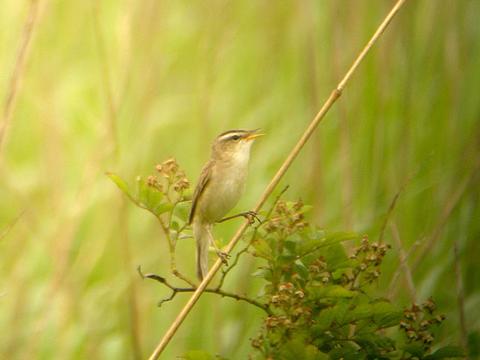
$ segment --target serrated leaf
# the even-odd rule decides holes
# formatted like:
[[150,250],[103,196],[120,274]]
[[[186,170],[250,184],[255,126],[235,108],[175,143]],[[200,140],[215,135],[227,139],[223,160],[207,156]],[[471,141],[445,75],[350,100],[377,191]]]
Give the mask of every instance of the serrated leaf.
[[383,328],[391,327],[398,325],[403,316],[403,312],[397,309],[398,308],[386,301],[379,301],[373,305],[373,321],[379,326]]
[[349,303],[339,303],[335,305],[326,309],[322,310],[316,318],[316,323],[314,327],[314,332],[320,333],[329,329],[332,323],[336,323],[341,325],[345,324],[345,322],[349,309]]
[[465,355],[463,351],[460,347],[454,346],[446,346],[439,349],[432,354],[425,357],[424,360],[444,359],[447,358],[457,358],[464,357]]
[[382,353],[386,351],[391,351],[395,349],[395,344],[394,340],[382,335],[378,334],[374,332],[370,332],[355,337],[355,342],[361,346],[368,354],[370,358],[374,358],[377,359],[381,358]]
[[321,311],[316,318],[316,322],[314,326],[313,325],[313,330],[317,335],[321,336],[321,334],[329,328],[334,319],[335,314],[335,310],[332,306],[332,308],[328,308]]
[[130,192],[129,186],[128,185],[121,177],[116,174],[109,172],[106,173],[106,174],[116,185],[121,191],[131,199],[133,198]]

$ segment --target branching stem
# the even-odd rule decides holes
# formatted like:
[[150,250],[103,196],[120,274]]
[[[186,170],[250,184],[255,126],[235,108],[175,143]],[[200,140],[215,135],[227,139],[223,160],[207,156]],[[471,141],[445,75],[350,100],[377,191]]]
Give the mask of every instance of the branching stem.
[[[171,284],[164,278],[158,275],[154,274],[145,274],[142,272],[140,267],[136,268],[143,279],[151,279],[159,282],[169,288],[172,292],[169,297],[160,300],[159,305],[160,306],[164,303],[173,300],[177,293],[193,292],[197,289],[196,287],[184,288],[176,287]],[[250,304],[263,310],[269,315],[273,314],[269,307],[266,305],[249,297],[225,291],[218,288],[212,289],[213,288],[208,288],[203,291],[209,293],[213,293],[219,295],[223,297],[228,297],[234,299],[238,301],[244,301]]]

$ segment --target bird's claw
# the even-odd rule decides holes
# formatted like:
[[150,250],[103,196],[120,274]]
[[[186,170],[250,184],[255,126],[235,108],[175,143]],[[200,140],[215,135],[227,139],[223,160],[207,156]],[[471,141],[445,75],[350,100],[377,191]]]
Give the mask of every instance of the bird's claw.
[[248,221],[250,225],[253,225],[255,222],[256,219],[261,225],[262,222],[258,216],[258,214],[254,211],[248,211],[242,214]]
[[228,266],[228,260],[230,257],[231,256],[227,253],[222,251],[217,251],[217,256],[221,259],[222,263],[226,266]]

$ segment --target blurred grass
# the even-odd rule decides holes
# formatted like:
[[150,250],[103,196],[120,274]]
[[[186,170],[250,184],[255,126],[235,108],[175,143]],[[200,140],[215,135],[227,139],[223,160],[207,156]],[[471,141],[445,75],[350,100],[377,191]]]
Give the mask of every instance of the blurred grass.
[[[0,358],[146,358],[183,303],[182,295],[159,309],[154,304],[165,292],[155,284],[140,281],[135,266],[164,274],[168,271],[168,252],[154,219],[129,204],[103,174],[110,169],[129,179],[151,172],[156,163],[174,155],[194,182],[216,134],[229,128],[263,128],[268,135],[255,145],[247,193],[238,208],[245,209],[252,205],[306,125],[389,8],[391,1],[263,1],[249,2],[212,0],[194,3],[187,1],[44,1],[0,159],[0,327],[5,330],[0,343]],[[422,299],[432,295],[449,318],[440,335],[445,342],[460,340],[452,242],[459,241],[469,333],[480,331],[480,274],[478,270],[480,226],[479,194],[480,32],[476,19],[480,6],[476,0],[442,1],[409,1],[364,63],[338,103],[286,177],[283,184],[290,184],[289,196],[315,205],[311,220],[325,228],[364,231],[376,238],[392,198],[406,184],[389,221],[399,229],[399,236],[406,251],[417,241],[421,243],[408,259],[412,265],[432,236],[435,242],[413,273],[417,296]],[[205,294],[168,348],[166,359],[199,347],[234,358],[245,358],[262,313],[243,304]],[[30,1],[5,0],[0,13],[0,99],[4,99]],[[231,278],[227,288],[241,292],[258,289],[258,282],[245,275],[256,267],[247,260]],[[185,273],[194,274],[194,244],[190,239],[178,244],[178,265]],[[385,289],[398,265],[398,248],[394,245],[378,288]],[[408,303],[408,292],[401,276],[397,294],[399,303]],[[237,224],[217,226],[217,235],[226,240]],[[395,245],[389,225],[384,240]]]

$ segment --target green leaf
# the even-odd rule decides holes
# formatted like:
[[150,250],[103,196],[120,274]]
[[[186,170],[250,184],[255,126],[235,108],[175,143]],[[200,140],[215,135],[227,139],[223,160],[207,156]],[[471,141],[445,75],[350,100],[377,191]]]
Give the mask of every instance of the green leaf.
[[327,355],[320,352],[315,346],[306,344],[304,339],[300,336],[294,335],[293,339],[284,344],[281,351],[279,358],[287,360],[295,360],[299,359],[310,360],[317,360],[328,359]]
[[294,264],[295,272],[299,274],[301,278],[305,280],[308,278],[309,274],[309,272],[307,268],[302,262],[301,260],[296,260]]
[[464,357],[465,355],[463,351],[460,347],[454,346],[446,346],[439,349],[432,354],[425,357],[424,360],[442,359],[449,358],[455,358]]
[[362,352],[359,352],[357,348],[356,348],[352,345],[348,343],[344,343],[342,347],[340,348],[336,348],[334,349],[329,353],[330,359],[335,360],[359,360],[364,359],[366,358],[366,354]]
[[113,173],[109,172],[106,173],[106,174],[117,186],[121,191],[131,199],[133,200],[133,198],[131,194],[127,183],[119,176]]
[[254,240],[252,244],[255,250],[256,256],[258,256],[266,259],[269,260],[271,259],[272,251],[269,245],[266,240],[262,238],[257,238],[259,239]]
[[191,206],[191,202],[189,201],[183,201],[176,203],[176,204],[173,211],[173,216],[177,217],[179,219],[183,221],[181,222],[187,222],[189,218]]
[[365,304],[360,304],[353,309],[349,312],[349,319],[352,321],[356,321],[365,319],[370,318],[374,315],[374,305],[370,303],[363,303]]
[[184,354],[184,359],[189,360],[213,360],[215,359],[214,356],[205,351],[201,350],[193,350]]
[[404,346],[403,350],[408,353],[419,358],[423,358],[424,353],[425,351],[424,347],[422,343],[412,343]]
[[261,268],[251,274],[251,276],[260,278],[264,278],[270,273],[269,269]]
[[473,358],[480,357],[480,332],[475,330],[468,334],[468,350],[469,356]]
[[138,191],[137,200],[139,203],[157,216],[169,211],[172,210],[173,206],[171,203],[162,201],[164,197],[163,193],[152,187],[147,184],[143,178],[138,178]]
[[314,327],[314,332],[318,335],[325,331],[329,329],[334,322],[340,325],[344,325],[346,323],[345,321],[348,315],[349,307],[349,303],[339,303],[331,307],[323,310],[322,310],[316,319],[316,323]]
[[398,325],[403,316],[403,312],[397,309],[398,308],[386,301],[380,301],[375,303],[373,307],[373,320],[379,327],[386,328]]
[[308,287],[308,290],[311,295],[313,299],[332,298],[351,298],[357,295],[357,292],[347,289],[339,285],[329,285],[325,286],[314,286]]
[[303,242],[299,243],[297,252],[300,256],[304,256],[312,252],[316,252],[318,250],[338,244],[345,241],[359,238],[359,235],[357,233],[349,232],[325,232],[324,230],[312,229],[306,229],[302,234],[303,238]]
[[284,241],[284,251],[286,255],[295,255],[296,257],[296,246],[297,242],[291,239]]
[[316,318],[315,320],[316,322],[314,326],[313,327],[313,331],[317,336],[321,336],[323,332],[327,330],[331,325],[335,317],[335,313],[336,309],[333,307],[322,310]]
[[373,332],[365,333],[360,336],[356,336],[355,341],[358,344],[367,352],[370,358],[374,358],[376,359],[381,358],[382,354],[386,351],[390,352],[395,349],[395,344],[394,340],[380,334]]

